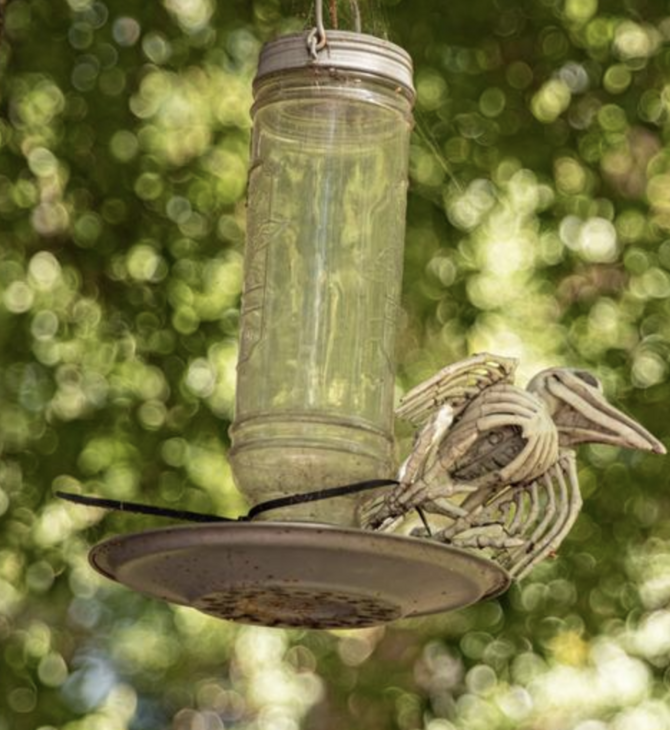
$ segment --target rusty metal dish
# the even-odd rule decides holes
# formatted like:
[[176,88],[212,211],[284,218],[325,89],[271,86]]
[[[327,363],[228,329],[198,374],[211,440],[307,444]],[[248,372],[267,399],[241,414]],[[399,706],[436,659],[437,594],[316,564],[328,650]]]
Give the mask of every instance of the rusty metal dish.
[[190,607],[223,619],[268,626],[320,628],[355,628],[377,625],[401,618],[441,612],[463,607],[506,590],[510,580],[506,572],[492,562],[451,547],[425,540],[310,523],[263,522],[202,525],[166,528],[110,538],[92,549],[89,562],[102,574],[148,596]]

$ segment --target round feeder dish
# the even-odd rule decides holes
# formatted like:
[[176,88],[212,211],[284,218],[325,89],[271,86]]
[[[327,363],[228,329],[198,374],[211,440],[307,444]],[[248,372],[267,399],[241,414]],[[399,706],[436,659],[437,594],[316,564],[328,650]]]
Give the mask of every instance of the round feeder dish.
[[217,524],[167,528],[111,538],[94,547],[89,555],[92,566],[102,574],[148,596],[191,607],[220,618],[265,626],[320,628],[355,628],[377,625],[397,619],[441,612],[463,607],[506,590],[510,581],[506,572],[492,562],[451,547],[425,540],[308,523],[260,523]]

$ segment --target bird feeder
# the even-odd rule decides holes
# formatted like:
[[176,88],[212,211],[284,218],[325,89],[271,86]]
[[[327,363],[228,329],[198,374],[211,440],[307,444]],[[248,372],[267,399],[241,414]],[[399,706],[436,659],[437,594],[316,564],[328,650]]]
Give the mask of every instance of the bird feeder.
[[[325,48],[313,58],[304,35],[288,35],[264,47],[254,85],[254,120],[248,202],[248,224],[235,421],[232,428],[231,464],[238,486],[255,504],[293,493],[388,476],[393,470],[394,343],[402,273],[409,138],[413,93],[410,58],[398,47],[373,37],[331,30]],[[264,520],[304,520],[354,526],[356,494],[263,513]]]
[[100,572],[140,592],[224,618],[266,625],[320,627],[357,627],[464,606],[507,588],[507,572],[486,559],[435,542],[361,530],[356,521],[360,494],[337,486],[391,480],[396,471],[393,443],[394,352],[402,273],[409,143],[414,95],[411,58],[399,46],[360,32],[324,30],[317,1],[317,27],[310,33],[283,36],[263,47],[254,84],[253,129],[248,196],[248,220],[236,404],[230,459],[236,483],[252,505],[275,505],[250,522],[174,527],[114,538],[94,548],[90,561]]

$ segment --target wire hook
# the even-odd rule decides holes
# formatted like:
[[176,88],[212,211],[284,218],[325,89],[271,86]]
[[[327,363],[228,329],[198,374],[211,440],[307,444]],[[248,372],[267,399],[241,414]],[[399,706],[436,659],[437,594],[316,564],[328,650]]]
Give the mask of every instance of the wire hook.
[[[307,46],[313,60],[317,60],[319,50],[320,52],[327,44],[327,36],[324,22],[323,7],[323,0],[315,0],[315,26],[310,32],[307,38]],[[360,8],[357,0],[349,0],[353,26],[356,33],[361,33],[362,26]],[[334,0],[331,6],[331,20],[337,28],[336,4],[337,0]]]
[[307,44],[310,54],[315,61],[318,55],[318,51],[322,50],[327,45],[327,40],[326,31],[323,18],[323,0],[315,0],[315,19],[316,25],[309,34],[307,40]]

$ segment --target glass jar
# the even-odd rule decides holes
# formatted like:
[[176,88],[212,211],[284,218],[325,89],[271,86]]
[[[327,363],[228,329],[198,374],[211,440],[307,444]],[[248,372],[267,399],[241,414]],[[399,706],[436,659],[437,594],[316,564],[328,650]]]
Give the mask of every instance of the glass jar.
[[[313,59],[308,50],[306,34],[286,36],[264,47],[254,85],[253,130],[248,196],[247,237],[235,416],[230,455],[235,482],[253,504],[280,497],[394,474],[393,435],[394,351],[403,261],[408,155],[413,95],[410,57],[398,47],[369,35],[330,31],[326,47]],[[262,519],[304,520],[354,526],[357,495],[304,504],[264,513]]]

